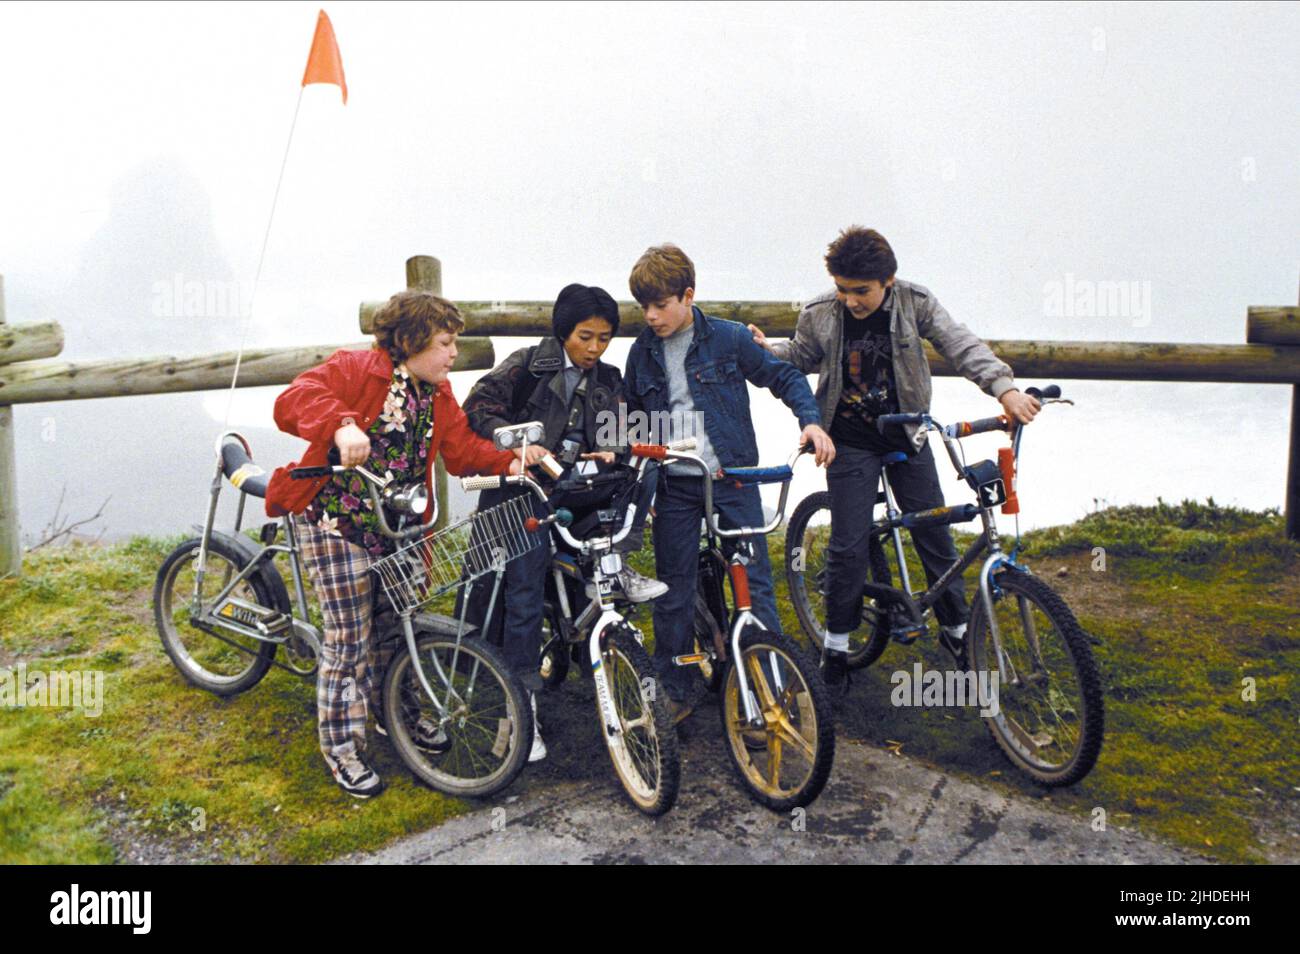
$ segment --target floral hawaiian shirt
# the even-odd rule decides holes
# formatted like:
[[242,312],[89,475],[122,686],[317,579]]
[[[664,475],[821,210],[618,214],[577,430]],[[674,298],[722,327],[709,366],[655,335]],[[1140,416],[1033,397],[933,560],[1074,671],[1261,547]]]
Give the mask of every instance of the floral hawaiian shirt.
[[[433,431],[433,401],[435,387],[418,381],[402,364],[395,367],[383,410],[366,432],[371,440],[371,454],[365,466],[373,473],[395,479],[402,484],[425,482],[428,470],[428,450]],[[363,477],[349,473],[334,476],[322,489],[306,510],[304,517],[321,529],[341,536],[378,557],[394,551],[394,542],[383,534]]]

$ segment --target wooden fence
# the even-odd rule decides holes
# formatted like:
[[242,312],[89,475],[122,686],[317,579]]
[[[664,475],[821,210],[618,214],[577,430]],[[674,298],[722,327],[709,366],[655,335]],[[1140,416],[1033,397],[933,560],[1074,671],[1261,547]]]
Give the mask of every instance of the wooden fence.
[[[1300,540],[1300,307],[1252,307],[1247,310],[1246,344],[1202,344],[989,340],[988,345],[1023,378],[1290,384],[1292,397],[1285,499],[1286,534]],[[21,563],[12,408],[15,404],[228,388],[236,353],[73,363],[46,361],[62,352],[64,334],[56,323],[5,325],[3,280],[0,275],[0,577],[19,572]],[[489,335],[539,337],[551,334],[550,301],[494,302],[457,302],[475,336],[460,338],[457,370],[485,370],[495,363]],[[369,347],[369,341],[343,345],[244,351],[239,387],[286,384],[299,372],[318,364],[339,347]],[[706,313],[760,326],[771,338],[792,336],[798,312],[797,302],[699,302]],[[441,265],[435,257],[417,255],[406,261],[407,286],[442,293]],[[639,306],[620,303],[620,336],[636,335],[645,326]],[[954,370],[925,343],[932,374],[953,376]],[[360,331],[369,335],[378,301],[360,305]],[[439,459],[436,480],[441,513],[447,514],[446,477]]]

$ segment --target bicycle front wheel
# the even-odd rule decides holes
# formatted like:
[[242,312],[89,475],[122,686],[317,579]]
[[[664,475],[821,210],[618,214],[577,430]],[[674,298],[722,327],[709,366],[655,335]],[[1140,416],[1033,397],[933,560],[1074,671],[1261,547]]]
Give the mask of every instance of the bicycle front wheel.
[[386,726],[391,742],[403,761],[420,780],[439,791],[462,797],[487,797],[508,785],[525,765],[535,731],[531,711],[524,692],[495,649],[480,639],[458,641],[452,636],[426,635],[417,639],[419,663],[443,710],[434,705],[421,685],[415,663],[403,643],[385,675],[382,698]]
[[[826,629],[824,612],[827,578],[826,554],[830,537],[830,494],[825,490],[808,496],[797,506],[788,524],[786,535],[786,574],[790,597],[806,641],[816,652],[821,652]],[[890,641],[889,617],[885,607],[875,600],[864,599],[861,625],[850,637],[847,663],[850,669],[866,668],[878,659]],[[883,585],[892,583],[888,562],[878,535],[873,544],[874,551],[870,573],[872,580]]]
[[[824,685],[810,658],[787,636],[749,625],[740,637],[741,658],[728,664],[723,684],[720,711],[729,754],[742,780],[755,799],[776,812],[810,804],[818,796],[829,776],[834,756],[835,737],[830,704]],[[760,729],[747,724],[735,665],[743,665],[753,703],[765,724]]]
[[1046,583],[1022,571],[1007,567],[993,575],[994,605],[1002,649],[1002,669],[997,668],[986,610],[978,594],[973,601],[968,640],[974,672],[998,674],[996,714],[984,718],[991,735],[1014,765],[1036,780],[1048,786],[1065,786],[1081,780],[1093,768],[1100,752],[1104,733],[1104,715],[1100,676],[1086,634],[1065,602]]
[[654,668],[649,656],[630,628],[610,626],[606,631],[603,642],[600,667],[594,674],[597,679],[605,680],[619,725],[618,733],[610,733],[602,723],[601,727],[615,771],[628,797],[640,811],[651,816],[666,813],[675,802],[680,783],[680,762],[675,731],[667,711],[663,693],[659,692]]
[[[272,664],[278,645],[230,630],[201,628],[190,621],[198,582],[196,568],[202,540],[194,538],[181,543],[166,559],[157,573],[153,596],[155,622],[164,650],[185,679],[192,684],[220,696],[230,696],[249,689],[264,677]],[[247,557],[220,536],[213,536],[210,540],[201,592],[197,592],[200,612],[209,612],[215,600],[247,564]],[[232,590],[230,597],[252,604],[284,611],[259,574],[253,573]]]

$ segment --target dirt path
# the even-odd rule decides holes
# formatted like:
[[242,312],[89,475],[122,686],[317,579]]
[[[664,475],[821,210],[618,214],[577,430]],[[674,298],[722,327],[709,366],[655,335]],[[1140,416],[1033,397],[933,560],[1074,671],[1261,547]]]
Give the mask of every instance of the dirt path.
[[798,826],[793,816],[773,814],[752,802],[735,777],[722,746],[715,701],[707,698],[683,726],[683,785],[675,808],[657,821],[640,815],[624,799],[598,740],[590,681],[569,680],[561,691],[543,697],[541,717],[551,758],[526,770],[506,794],[438,828],[402,840],[377,853],[346,856],[341,863],[454,863],[751,862],[834,863],[1203,863],[1207,860],[1111,825],[1107,831],[1093,831],[1089,817],[1063,814],[1030,799],[1005,795],[840,734],[832,779]]

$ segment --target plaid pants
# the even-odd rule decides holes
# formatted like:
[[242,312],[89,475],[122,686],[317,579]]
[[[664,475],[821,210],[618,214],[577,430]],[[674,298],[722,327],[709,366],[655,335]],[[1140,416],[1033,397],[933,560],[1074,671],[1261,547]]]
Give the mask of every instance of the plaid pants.
[[370,570],[372,559],[366,551],[336,535],[321,530],[300,516],[294,520],[304,563],[320,603],[323,617],[323,643],[317,682],[317,697],[320,746],[325,755],[339,756],[351,750],[360,753],[366,746],[365,728],[368,709],[377,704],[374,649],[371,634],[374,580]]

